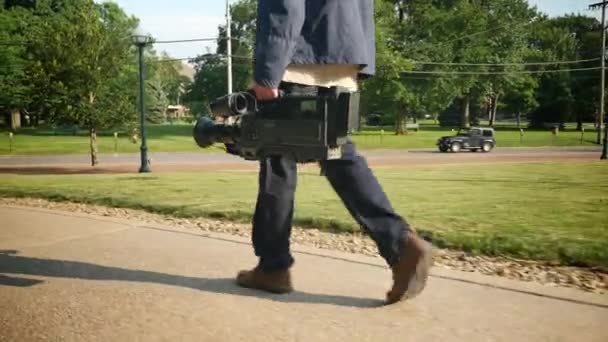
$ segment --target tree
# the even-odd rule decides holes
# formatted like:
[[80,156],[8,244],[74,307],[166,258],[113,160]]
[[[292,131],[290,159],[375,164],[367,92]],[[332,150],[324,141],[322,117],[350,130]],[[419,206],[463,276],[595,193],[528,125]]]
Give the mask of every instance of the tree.
[[6,124],[12,122],[12,113],[22,108],[27,101],[30,91],[25,76],[24,46],[23,37],[19,29],[19,18],[22,17],[25,11],[15,9],[10,12],[3,6],[0,7],[0,112],[4,112]]
[[190,85],[190,80],[185,76],[181,74],[182,65],[181,61],[172,59],[167,53],[163,52],[157,57],[153,50],[152,50],[147,62],[149,73],[155,77],[157,77],[167,98],[168,103],[174,104],[178,104],[183,92]]
[[156,74],[153,78],[147,81],[146,85],[147,93],[146,91],[147,115],[147,121],[154,123],[162,123],[166,121],[167,117],[167,111],[169,104],[168,95],[164,88],[164,85],[160,75]]
[[511,112],[516,113],[517,127],[520,128],[522,120],[522,114],[527,113],[533,110],[539,105],[536,97],[536,93],[538,86],[538,79],[529,75],[528,77],[519,77],[512,80],[507,86],[501,106],[506,110]]
[[[575,119],[577,123],[577,130],[581,130],[584,121],[593,122],[595,118],[595,113],[599,111],[600,91],[599,80],[600,76],[598,71],[592,70],[586,71],[571,72],[571,89],[574,102],[572,108],[573,112],[569,120]],[[558,27],[565,28],[575,41],[575,47],[572,56],[573,60],[588,60],[595,59],[598,54],[598,47],[601,46],[601,23],[594,18],[578,15],[568,15],[553,20]],[[592,61],[573,65],[576,68],[586,68],[599,65],[600,61]]]
[[[91,139],[91,162],[93,166],[98,164],[97,156],[96,131],[100,128],[121,125],[134,120],[135,114],[131,104],[135,102],[134,93],[135,87],[129,89],[123,84],[117,83],[117,79],[125,81],[135,79],[134,54],[131,48],[130,36],[137,24],[136,19],[128,17],[115,3],[108,2],[97,4],[90,0],[75,0],[68,3],[62,1],[40,0],[33,12],[33,24],[29,32],[29,40],[28,53],[32,59],[28,77],[39,96],[33,98],[31,105],[35,106],[49,120],[57,124],[71,124],[88,128]],[[65,42],[78,42],[70,44]]]
[[397,134],[404,134],[404,126],[400,123],[404,122],[407,110],[405,105],[408,98],[408,94],[407,89],[402,81],[402,71],[407,70],[407,66],[403,58],[397,53],[394,50],[390,43],[395,34],[393,30],[395,26],[399,24],[398,14],[392,5],[391,1],[375,1],[376,27],[375,35],[376,43],[376,75],[372,78],[364,82],[362,89],[362,101],[367,111],[372,112],[380,113],[385,117],[391,118],[395,123],[395,130]]
[[[539,78],[539,86],[536,96],[539,106],[531,115],[531,127],[541,127],[544,122],[554,123],[561,123],[571,120],[577,120],[579,130],[584,120],[592,120],[599,94],[599,89],[597,80],[599,76],[596,71],[586,71],[569,71],[541,74]],[[547,19],[539,23],[534,32],[532,45],[537,51],[538,55],[549,61],[590,59],[597,56],[596,51],[599,44],[599,35],[597,31],[599,24],[596,19],[580,16],[566,16],[558,18]],[[564,66],[558,65],[547,66],[546,70],[573,69],[593,67],[594,62],[578,63]]]
[[33,8],[35,7],[37,0],[5,0],[4,3],[4,8],[9,9],[16,7]]
[[[539,19],[539,13],[529,7],[527,1],[519,0],[502,0],[488,2],[482,5],[488,14],[488,22],[499,30],[494,30],[489,26],[491,34],[485,43],[489,46],[488,63],[506,63],[510,64],[525,63],[525,59],[529,54],[528,40],[531,33],[530,27]],[[531,75],[514,73],[505,73],[482,79],[486,84],[487,110],[490,127],[494,125],[501,97],[511,90],[508,88],[515,84],[522,85],[531,85],[527,80]],[[525,71],[527,68],[516,66],[494,68],[495,71],[517,71]]]
[[445,105],[443,96],[446,90],[443,80],[419,77],[407,73],[415,68],[415,64],[410,60],[414,58],[427,59],[421,50],[409,50],[405,52],[406,46],[410,47],[407,42],[418,40],[420,32],[415,27],[416,18],[407,3],[402,1],[375,1],[376,23],[376,75],[363,83],[362,92],[362,108],[367,112],[381,113],[385,120],[389,119],[395,121],[395,134],[407,134],[406,124],[407,117],[417,118],[427,111],[435,111]]
[[97,165],[95,130],[101,126],[116,126],[136,117],[127,112],[122,115],[108,115],[116,112],[113,107],[126,97],[112,98],[112,101],[98,101],[99,97],[107,97],[116,94],[115,90],[108,86],[115,77],[128,70],[128,62],[132,57],[130,35],[136,27],[136,22],[126,16],[115,3],[105,3],[98,5],[90,1],[83,1],[80,10],[68,11],[67,17],[78,23],[76,32],[72,32],[79,43],[80,54],[73,51],[76,57],[72,66],[77,76],[75,80],[78,84],[75,95],[78,106],[73,111],[67,112],[66,120],[75,120],[80,124],[89,128],[91,135],[91,149],[92,165]]
[[[427,97],[421,103],[421,107],[434,107],[440,110],[450,107],[460,110],[460,126],[468,127],[471,121],[481,114],[481,109],[486,107],[493,122],[501,95],[507,90],[504,89],[516,75],[508,72],[522,70],[520,68],[497,66],[504,63],[516,64],[522,62],[527,48],[528,25],[536,19],[537,13],[529,7],[525,0],[496,0],[492,1],[472,0],[439,0],[431,2],[420,0],[411,0],[405,5],[405,23],[400,30],[400,51],[406,56],[418,60],[416,72],[428,72],[432,74],[412,75],[412,79],[426,79],[426,87],[420,88],[417,97],[422,98],[423,92],[428,93],[429,89],[440,91],[442,96],[438,97]],[[449,99],[440,104],[427,102],[440,99]]]
[[[244,90],[248,88],[251,82],[253,75],[253,55],[255,40],[257,16],[257,0],[242,0],[230,6],[231,20],[231,41],[233,76],[233,88],[239,90]],[[217,28],[219,29],[217,54],[227,57],[227,37],[225,24]]]
[[225,95],[227,87],[226,70],[226,64],[218,57],[214,55],[204,55],[196,58],[194,62],[196,63],[194,80],[188,89],[184,99],[189,105],[196,115],[204,114],[208,114],[208,104],[213,100],[218,97]]
[[[208,102],[226,94],[227,88],[227,61],[225,57],[227,55],[226,32],[225,24],[218,28],[218,46],[216,54],[203,54],[194,59],[196,73],[192,84],[188,86],[184,99],[196,114],[203,114],[207,113]],[[242,0],[231,5],[230,10],[232,18],[231,25],[233,65],[233,91],[242,91],[248,89],[251,83],[253,72],[252,56],[255,39],[257,1],[251,0]]]

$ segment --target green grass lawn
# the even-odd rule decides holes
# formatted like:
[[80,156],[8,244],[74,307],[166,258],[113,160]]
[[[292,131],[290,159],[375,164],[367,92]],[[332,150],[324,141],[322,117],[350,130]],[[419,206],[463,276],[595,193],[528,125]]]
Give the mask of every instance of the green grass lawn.
[[[354,135],[354,139],[358,146],[363,149],[397,149],[436,148],[435,144],[439,137],[453,135],[456,133],[449,130],[443,130],[435,129],[433,130],[422,130],[418,132],[412,132],[407,135],[397,136],[391,131],[387,131],[383,134],[378,131],[364,131]],[[496,137],[498,147],[538,147],[561,146],[598,146],[594,143],[595,135],[587,131],[581,144],[581,133],[573,131],[561,132],[555,137],[548,131],[525,131],[522,139],[519,131],[513,130],[497,130]]]
[[[434,241],[436,245],[489,255],[505,255],[531,259],[553,261],[569,265],[587,265],[608,267],[608,164],[599,161],[571,163],[542,163],[477,165],[473,167],[451,166],[422,166],[403,168],[379,168],[377,173],[394,205],[420,232]],[[252,214],[257,186],[257,175],[251,172],[205,172],[199,173],[99,175],[39,176],[3,175],[0,179],[0,196],[28,196],[59,200],[66,200],[140,209],[183,217],[211,217],[248,222]],[[359,229],[324,179],[311,171],[300,175],[296,203],[295,222],[302,226],[341,231],[353,231]]]
[[[89,139],[84,131],[80,132],[77,136],[53,135],[51,130],[31,130],[25,129],[14,134],[12,150],[9,145],[9,134],[5,131],[0,131],[0,155],[16,154],[21,155],[85,154],[89,152]],[[354,135],[354,140],[361,149],[402,149],[435,148],[435,143],[440,136],[455,134],[448,129],[443,129],[430,125],[425,125],[421,131],[402,136],[397,136],[391,131],[387,130],[383,135],[379,129],[367,129]],[[563,131],[556,138],[548,131],[526,131],[522,141],[518,130],[499,127],[497,131],[498,147],[584,146],[594,146],[596,133],[588,130],[581,143],[581,133],[574,131]],[[213,148],[202,150],[196,146],[192,137],[192,126],[185,124],[174,125],[150,125],[147,132],[149,151],[154,152],[193,152],[223,153],[220,149]],[[139,143],[132,143],[125,134],[120,134],[116,145],[111,131],[98,135],[99,153],[134,153],[139,151]]]
[[[53,135],[52,130],[48,129],[33,130],[25,129],[14,134],[12,152],[10,151],[8,131],[0,132],[0,155],[16,154],[21,155],[49,155],[72,154],[85,154],[90,152],[90,140],[86,131],[79,131],[76,136],[68,135]],[[203,151],[211,153],[221,153],[221,150],[213,148],[202,150],[197,147],[192,137],[192,126],[181,124],[179,125],[149,125],[147,132],[147,144],[150,152],[170,152]],[[97,137],[99,153],[134,153],[139,152],[140,142],[133,143],[125,132],[120,132],[116,141],[112,132],[101,132]]]

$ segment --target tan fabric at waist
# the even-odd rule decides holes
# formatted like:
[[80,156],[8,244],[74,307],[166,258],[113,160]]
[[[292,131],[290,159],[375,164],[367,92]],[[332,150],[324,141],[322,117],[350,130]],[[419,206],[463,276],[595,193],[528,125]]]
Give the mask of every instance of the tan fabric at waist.
[[335,65],[289,65],[283,77],[283,82],[288,82],[309,85],[325,87],[339,86],[344,87],[352,91],[358,91],[357,77],[361,66],[356,65]]

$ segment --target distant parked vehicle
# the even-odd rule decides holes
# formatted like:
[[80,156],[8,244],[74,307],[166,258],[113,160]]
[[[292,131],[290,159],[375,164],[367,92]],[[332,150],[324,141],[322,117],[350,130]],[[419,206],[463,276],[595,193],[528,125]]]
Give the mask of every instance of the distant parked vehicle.
[[474,152],[480,150],[484,152],[490,152],[496,147],[495,132],[493,128],[478,127],[474,127],[469,129],[460,129],[455,136],[445,136],[436,141],[440,152],[459,152],[463,150],[470,150]]
[[374,114],[369,114],[367,117],[366,124],[369,126],[380,126],[382,123],[382,118],[380,114]]

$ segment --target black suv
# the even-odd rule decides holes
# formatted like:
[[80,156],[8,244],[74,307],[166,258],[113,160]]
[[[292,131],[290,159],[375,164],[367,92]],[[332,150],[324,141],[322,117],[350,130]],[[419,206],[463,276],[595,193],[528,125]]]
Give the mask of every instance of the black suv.
[[493,128],[474,127],[469,129],[460,129],[455,136],[446,136],[441,138],[436,142],[440,152],[458,152],[464,149],[471,150],[475,152],[479,150],[485,152],[489,152],[496,147],[495,132]]

